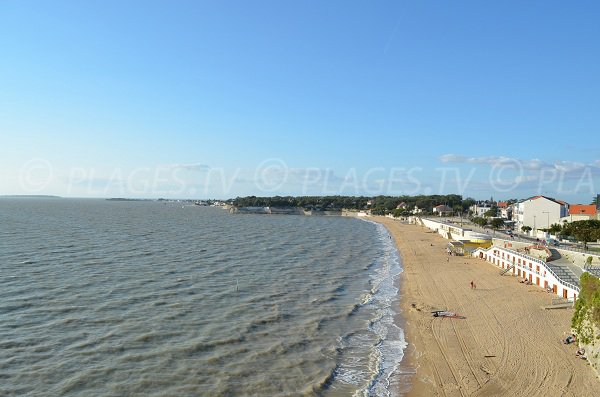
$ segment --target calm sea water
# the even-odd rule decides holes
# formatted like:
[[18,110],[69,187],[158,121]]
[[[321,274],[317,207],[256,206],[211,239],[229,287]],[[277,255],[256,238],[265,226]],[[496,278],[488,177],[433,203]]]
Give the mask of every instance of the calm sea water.
[[0,199],[0,395],[5,396],[385,396],[395,389],[393,382],[405,345],[403,331],[393,323],[398,292],[395,281],[401,270],[398,254],[383,226],[350,218],[248,215],[232,215],[221,209],[168,203],[62,199]]

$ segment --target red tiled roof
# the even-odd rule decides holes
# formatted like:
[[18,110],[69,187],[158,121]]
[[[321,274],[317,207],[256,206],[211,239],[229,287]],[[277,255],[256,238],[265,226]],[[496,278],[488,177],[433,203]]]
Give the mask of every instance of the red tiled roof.
[[497,206],[500,208],[504,208],[508,206],[508,203],[506,202],[501,202],[501,201],[497,203]]
[[588,205],[574,204],[570,206],[569,210],[569,214],[572,215],[582,214],[585,215],[596,215],[597,211],[596,206],[594,205]]

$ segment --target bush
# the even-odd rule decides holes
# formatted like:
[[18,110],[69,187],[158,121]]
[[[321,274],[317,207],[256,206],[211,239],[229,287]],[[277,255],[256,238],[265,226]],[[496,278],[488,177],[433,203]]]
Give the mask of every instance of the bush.
[[586,272],[580,277],[580,283],[581,287],[580,294],[575,306],[575,311],[572,320],[572,327],[583,343],[588,345],[593,339],[593,329],[586,323],[588,322],[600,329],[600,279]]

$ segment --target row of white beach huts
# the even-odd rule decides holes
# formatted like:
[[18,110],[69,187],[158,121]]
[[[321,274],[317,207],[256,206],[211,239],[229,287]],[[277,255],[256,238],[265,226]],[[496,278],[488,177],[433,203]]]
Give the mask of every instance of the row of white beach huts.
[[[451,240],[448,245],[448,252],[452,254],[469,255],[484,260],[498,268],[500,273],[517,277],[523,282],[537,286],[569,301],[576,300],[580,290],[579,283],[579,276],[586,270],[574,263],[568,263],[564,258],[560,261],[555,262],[551,261],[553,255],[548,248],[538,245],[533,242],[519,242],[512,240],[498,239],[483,233],[479,233],[459,225],[421,217],[414,216],[409,218],[409,222],[421,225],[440,234],[444,238]],[[593,259],[600,262],[600,256]]]

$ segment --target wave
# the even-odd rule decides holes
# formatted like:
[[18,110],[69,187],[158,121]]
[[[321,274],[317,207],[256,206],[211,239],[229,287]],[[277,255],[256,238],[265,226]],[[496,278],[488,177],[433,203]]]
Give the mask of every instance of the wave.
[[247,338],[243,335],[239,335],[234,337],[216,340],[210,341],[205,341],[191,342],[191,344],[185,346],[180,350],[184,353],[189,356],[200,353],[205,353],[213,350],[218,347],[223,346],[233,345],[243,343]]
[[324,326],[331,322],[335,322],[341,319],[349,317],[348,316],[348,314],[336,314],[338,315],[333,315],[326,317],[321,318],[316,321],[316,323],[315,330],[318,331],[323,330]]
[[[340,338],[338,350],[338,364],[329,382],[339,382],[350,385],[355,385],[356,389],[355,395],[366,396],[390,396],[389,379],[398,368],[404,355],[404,350],[407,346],[402,329],[395,324],[394,319],[397,313],[394,309],[397,305],[398,289],[395,285],[398,275],[402,272],[399,253],[389,237],[386,229],[381,225],[375,223],[378,236],[378,240],[384,250],[373,263],[366,267],[371,271],[370,280],[370,291],[360,296],[349,312],[348,316],[360,319],[364,316],[369,316],[362,328],[358,328]],[[366,311],[362,312],[363,307]]]
[[290,314],[281,313],[277,313],[265,318],[255,320],[249,323],[246,328],[246,333],[253,333],[257,332],[274,324],[277,323],[288,320],[292,317]]
[[331,388],[337,375],[338,371],[338,365],[335,365],[323,378],[312,385],[312,392],[318,396],[321,396],[326,391]]

